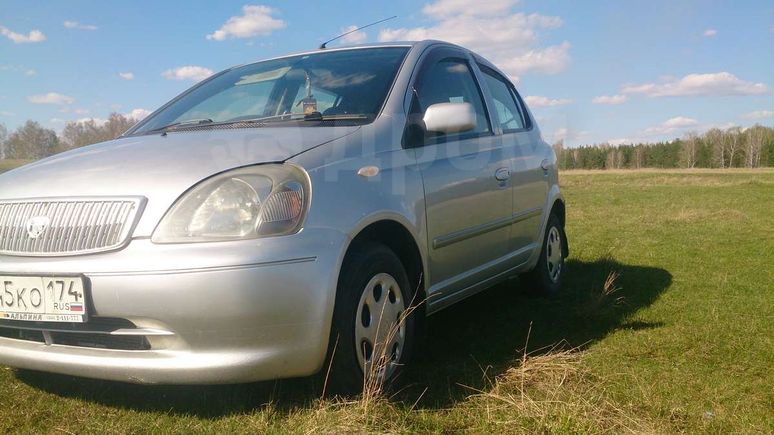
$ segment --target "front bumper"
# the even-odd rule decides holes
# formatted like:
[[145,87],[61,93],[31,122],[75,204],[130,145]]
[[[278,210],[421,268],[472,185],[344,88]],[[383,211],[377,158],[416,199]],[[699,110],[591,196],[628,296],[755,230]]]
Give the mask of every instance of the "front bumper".
[[[150,345],[147,350],[120,350],[45,343],[0,337],[0,363],[14,367],[103,379],[141,383],[184,384],[212,384],[245,382],[313,374],[321,369],[327,348],[340,260],[346,236],[333,230],[310,230],[291,236],[248,241],[182,245],[155,245],[146,239],[134,240],[123,251],[79,257],[45,258],[0,257],[0,275],[29,274],[83,274],[88,281],[90,317],[126,319],[136,326],[135,334],[142,334]],[[134,333],[124,329],[121,334]]]

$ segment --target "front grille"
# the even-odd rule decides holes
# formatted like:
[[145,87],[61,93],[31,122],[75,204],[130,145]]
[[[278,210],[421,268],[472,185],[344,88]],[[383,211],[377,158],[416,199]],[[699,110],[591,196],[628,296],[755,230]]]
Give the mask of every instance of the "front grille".
[[133,323],[125,319],[94,317],[84,324],[74,323],[24,322],[0,319],[0,337],[33,342],[46,343],[46,333],[50,340],[49,344],[91,348],[119,350],[147,350],[151,348],[147,337],[140,335],[111,335],[112,332],[121,329],[137,329]]
[[0,254],[28,256],[61,256],[91,253],[117,249],[125,244],[144,203],[144,198],[76,198],[74,199],[47,199],[0,201]]

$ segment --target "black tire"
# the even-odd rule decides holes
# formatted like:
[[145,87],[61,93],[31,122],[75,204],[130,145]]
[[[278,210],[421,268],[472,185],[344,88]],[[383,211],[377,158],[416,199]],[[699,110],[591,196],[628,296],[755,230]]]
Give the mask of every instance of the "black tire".
[[357,247],[347,255],[339,278],[328,352],[328,360],[325,368],[329,393],[348,395],[361,393],[364,385],[364,371],[358,359],[358,349],[356,343],[356,323],[362,314],[358,312],[359,304],[368,284],[379,274],[389,274],[397,283],[408,314],[404,315],[405,340],[393,371],[384,382],[384,390],[388,389],[400,375],[403,369],[410,359],[415,341],[416,320],[413,312],[410,308],[413,304],[414,289],[411,289],[407,274],[401,262],[394,252],[385,246],[377,243],[365,243]]
[[[539,259],[534,269],[524,275],[529,293],[538,296],[554,297],[558,295],[561,288],[562,278],[565,270],[564,261],[567,255],[566,249],[567,243],[564,228],[560,220],[553,212],[549,217],[543,237],[542,245]],[[559,255],[554,251],[558,245],[560,250]],[[549,261],[550,254],[553,254],[554,261]],[[552,240],[558,236],[559,238],[558,243]],[[558,266],[558,272],[555,271]]]

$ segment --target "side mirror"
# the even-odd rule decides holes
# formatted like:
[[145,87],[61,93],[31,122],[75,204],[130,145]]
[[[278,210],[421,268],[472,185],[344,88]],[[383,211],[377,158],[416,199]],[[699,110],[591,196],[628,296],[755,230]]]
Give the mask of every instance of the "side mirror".
[[438,103],[428,107],[424,115],[423,119],[427,132],[446,133],[456,133],[468,131],[474,129],[476,125],[476,114],[472,105],[468,103]]

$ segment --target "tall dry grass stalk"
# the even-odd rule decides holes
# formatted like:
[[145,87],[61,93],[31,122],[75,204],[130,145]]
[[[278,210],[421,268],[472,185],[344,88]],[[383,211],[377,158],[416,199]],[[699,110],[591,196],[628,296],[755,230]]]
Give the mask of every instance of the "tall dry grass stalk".
[[[593,373],[583,365],[585,354],[580,347],[571,347],[565,342],[528,352],[529,338],[533,330],[531,323],[524,348],[514,364],[492,379],[485,375],[488,381],[483,389],[467,387],[475,392],[448,411],[454,413],[459,429],[475,431],[494,428],[503,433],[563,432],[617,433],[657,433],[659,429],[638,417],[631,405],[620,405],[610,399],[606,386],[615,374],[603,376]],[[384,374],[391,361],[389,346],[379,346],[380,351],[366,371],[362,394],[355,400],[338,399],[333,401],[321,400],[318,412],[321,424],[312,431],[338,433],[374,433],[411,431],[409,414],[415,413],[416,403],[407,409],[393,403],[384,395],[386,386]],[[591,291],[592,296],[584,310],[591,313],[624,303],[623,298],[616,295],[620,290],[616,283],[620,275],[617,271],[610,271],[601,287]],[[401,325],[423,302],[416,304],[412,303],[385,337],[386,344],[392,342]]]
[[[374,354],[372,357],[372,363],[366,365],[364,376],[364,382],[361,400],[363,406],[367,408],[369,404],[380,398],[382,398],[388,381],[387,376],[389,370],[389,366],[393,363],[391,351],[389,344],[397,337],[408,318],[426,302],[426,299],[417,303],[417,299],[419,292],[419,287],[414,291],[412,299],[396,323],[392,325],[382,341],[374,344]],[[379,337],[379,331],[377,326],[376,336]],[[384,313],[380,313],[380,318],[383,314]]]
[[585,302],[577,307],[579,314],[585,317],[591,317],[607,313],[609,309],[614,309],[626,303],[625,298],[618,293],[623,289],[616,284],[620,276],[620,272],[614,270],[610,270],[601,288],[591,288]]

